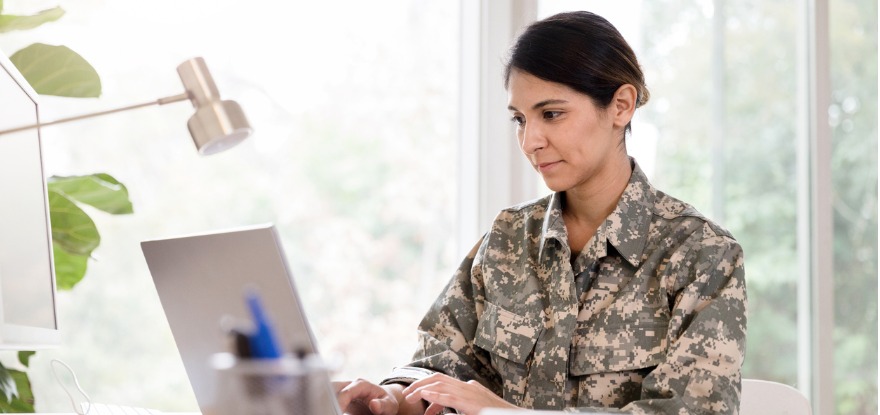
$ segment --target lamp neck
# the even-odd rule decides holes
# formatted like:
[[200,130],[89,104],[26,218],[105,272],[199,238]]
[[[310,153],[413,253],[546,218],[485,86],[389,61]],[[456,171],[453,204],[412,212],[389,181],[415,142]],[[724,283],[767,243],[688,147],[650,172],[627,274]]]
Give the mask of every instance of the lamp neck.
[[163,105],[184,100],[189,99],[189,94],[185,92],[184,93],[172,96],[161,98],[156,100],[98,112],[59,119],[49,122],[33,124],[0,131],[0,135],[11,133],[47,126],[100,116],[154,105]]

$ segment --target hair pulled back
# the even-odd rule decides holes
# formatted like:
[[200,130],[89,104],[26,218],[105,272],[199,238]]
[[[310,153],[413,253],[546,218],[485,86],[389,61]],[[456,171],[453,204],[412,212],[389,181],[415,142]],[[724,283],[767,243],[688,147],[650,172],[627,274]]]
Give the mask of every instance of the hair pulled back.
[[619,87],[625,84],[633,85],[637,92],[636,108],[649,100],[649,91],[645,85],[644,76],[632,49],[615,27],[602,17],[588,11],[577,11],[558,14],[530,24],[519,37],[510,51],[504,74],[504,87],[508,88],[511,71],[515,69],[528,73],[544,80],[565,85],[588,96],[601,108],[607,108]]

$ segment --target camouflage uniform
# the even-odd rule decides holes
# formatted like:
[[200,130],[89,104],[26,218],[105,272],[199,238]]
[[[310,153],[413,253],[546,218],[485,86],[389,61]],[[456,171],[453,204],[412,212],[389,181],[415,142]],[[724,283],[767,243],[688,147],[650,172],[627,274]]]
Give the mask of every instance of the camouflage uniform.
[[436,371],[464,380],[476,380],[506,400],[520,407],[588,412],[619,408],[636,414],[736,414],[738,410],[746,325],[746,293],[742,249],[728,232],[699,214],[694,208],[659,191],[651,185],[633,160],[633,174],[615,209],[572,263],[559,193],[501,211],[490,230],[472,250],[419,326],[419,347],[411,364],[397,369],[382,383],[409,383]]

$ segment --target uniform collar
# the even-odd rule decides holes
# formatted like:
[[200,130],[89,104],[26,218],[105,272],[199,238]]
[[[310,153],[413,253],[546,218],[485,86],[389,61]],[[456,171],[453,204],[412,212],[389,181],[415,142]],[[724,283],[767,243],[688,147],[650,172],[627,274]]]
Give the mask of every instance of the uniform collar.
[[[632,265],[636,267],[641,263],[643,250],[646,244],[654,208],[655,190],[643,172],[634,159],[630,158],[633,170],[627,186],[620,198],[615,209],[606,219],[597,232],[598,237],[603,237]],[[567,234],[562,216],[562,193],[554,193],[549,200],[547,214],[542,225],[542,234],[540,245],[539,256],[543,256],[546,241],[555,239],[561,243],[567,244]]]

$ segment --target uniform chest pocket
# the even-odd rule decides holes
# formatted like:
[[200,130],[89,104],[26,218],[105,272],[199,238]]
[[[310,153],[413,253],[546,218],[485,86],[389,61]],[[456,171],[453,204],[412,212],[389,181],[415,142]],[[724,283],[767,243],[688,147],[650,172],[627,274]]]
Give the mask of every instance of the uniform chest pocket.
[[524,364],[531,353],[534,349],[536,341],[543,329],[543,322],[535,319],[524,317],[490,303],[486,301],[484,312],[477,325],[475,340],[475,345],[495,355],[520,364]]
[[576,376],[607,372],[617,372],[635,370],[655,366],[664,361],[667,350],[667,333],[669,322],[668,314],[659,312],[654,315],[628,321],[620,321],[614,324],[601,324],[601,318],[585,322],[579,322],[573,339],[569,371]]

